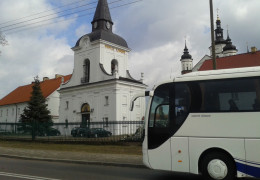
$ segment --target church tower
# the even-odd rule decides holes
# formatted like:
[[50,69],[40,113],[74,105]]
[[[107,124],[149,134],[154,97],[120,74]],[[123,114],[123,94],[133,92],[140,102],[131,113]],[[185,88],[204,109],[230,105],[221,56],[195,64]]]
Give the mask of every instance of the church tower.
[[233,45],[231,39],[230,40],[228,29],[227,31],[227,38],[226,43],[227,43],[225,47],[223,49],[223,53],[224,57],[227,56],[229,56],[236,55],[238,51],[236,48],[237,47]]
[[[223,57],[223,49],[226,45],[226,40],[224,40],[223,31],[222,27],[221,26],[221,21],[218,15],[217,17],[216,23],[215,36],[215,49],[216,57]],[[210,54],[212,57],[212,48],[210,45]]]
[[181,57],[180,61],[181,61],[182,68],[182,72],[180,73],[185,74],[191,72],[193,67],[193,61],[192,57],[189,53],[186,43],[186,39],[185,42],[185,46],[183,54]]
[[[139,99],[133,112],[129,112],[130,100],[135,94],[144,92],[147,86],[141,80],[137,80],[131,77],[128,68],[128,54],[130,51],[126,41],[121,37],[113,33],[113,24],[107,0],[98,0],[98,2],[92,23],[92,32],[84,35],[78,40],[72,49],[74,52],[74,67],[72,77],[68,82],[61,85],[60,90],[60,122],[67,122],[80,123],[81,126],[91,127],[92,122],[104,122],[106,127],[111,121],[136,121],[141,120],[144,115],[145,107],[145,99]],[[118,132],[112,132],[112,134],[118,134],[120,127],[117,127]]]

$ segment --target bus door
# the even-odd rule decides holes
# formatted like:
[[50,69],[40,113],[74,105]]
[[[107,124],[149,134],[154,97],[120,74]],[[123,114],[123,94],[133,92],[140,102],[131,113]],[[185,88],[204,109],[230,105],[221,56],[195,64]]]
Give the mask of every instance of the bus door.
[[191,101],[190,98],[191,95],[190,90],[187,84],[185,83],[175,83],[174,90],[173,89],[174,99],[174,103],[172,111],[173,110],[174,111],[172,120],[171,125],[171,135],[172,133],[171,142],[171,147],[172,167],[172,171],[187,172],[189,172],[189,162],[188,137],[177,137],[175,136],[176,132],[180,129],[182,125],[185,121],[189,114]]
[[170,95],[172,83],[164,84],[159,86],[155,89],[153,98],[151,102],[149,115],[148,120],[147,142],[148,144],[148,159],[152,169],[158,169],[171,170],[171,163],[170,140],[170,99]]

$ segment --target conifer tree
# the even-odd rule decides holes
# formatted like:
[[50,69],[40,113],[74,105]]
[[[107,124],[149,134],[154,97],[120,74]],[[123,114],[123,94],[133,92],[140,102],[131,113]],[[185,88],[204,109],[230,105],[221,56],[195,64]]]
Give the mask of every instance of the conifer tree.
[[31,97],[27,107],[24,110],[23,114],[21,115],[21,119],[20,119],[23,131],[32,133],[32,140],[35,140],[35,136],[38,135],[45,135],[47,134],[49,129],[53,124],[50,114],[50,112],[47,108],[46,100],[42,94],[40,83],[40,82],[37,76],[34,80],[32,88],[33,90],[31,94]]

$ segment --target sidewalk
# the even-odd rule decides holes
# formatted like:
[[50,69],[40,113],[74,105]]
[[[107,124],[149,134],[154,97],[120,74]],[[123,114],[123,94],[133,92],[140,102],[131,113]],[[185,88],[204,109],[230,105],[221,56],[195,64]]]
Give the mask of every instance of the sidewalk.
[[74,163],[83,164],[103,165],[114,166],[135,167],[139,167],[144,168],[144,166],[142,162],[142,156],[138,155],[106,154],[91,153],[79,152],[67,152],[61,151],[63,152],[48,150],[49,151],[37,150],[30,150],[26,149],[14,148],[0,147],[0,157],[17,158],[35,160],[53,161],[58,162]]

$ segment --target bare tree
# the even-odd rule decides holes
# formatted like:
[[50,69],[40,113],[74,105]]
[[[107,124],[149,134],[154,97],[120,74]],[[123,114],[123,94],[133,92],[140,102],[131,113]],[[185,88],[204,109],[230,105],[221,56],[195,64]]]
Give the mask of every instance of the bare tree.
[[[9,44],[8,43],[8,42],[5,37],[0,30],[0,45],[4,46]],[[1,50],[0,53],[1,55]]]

